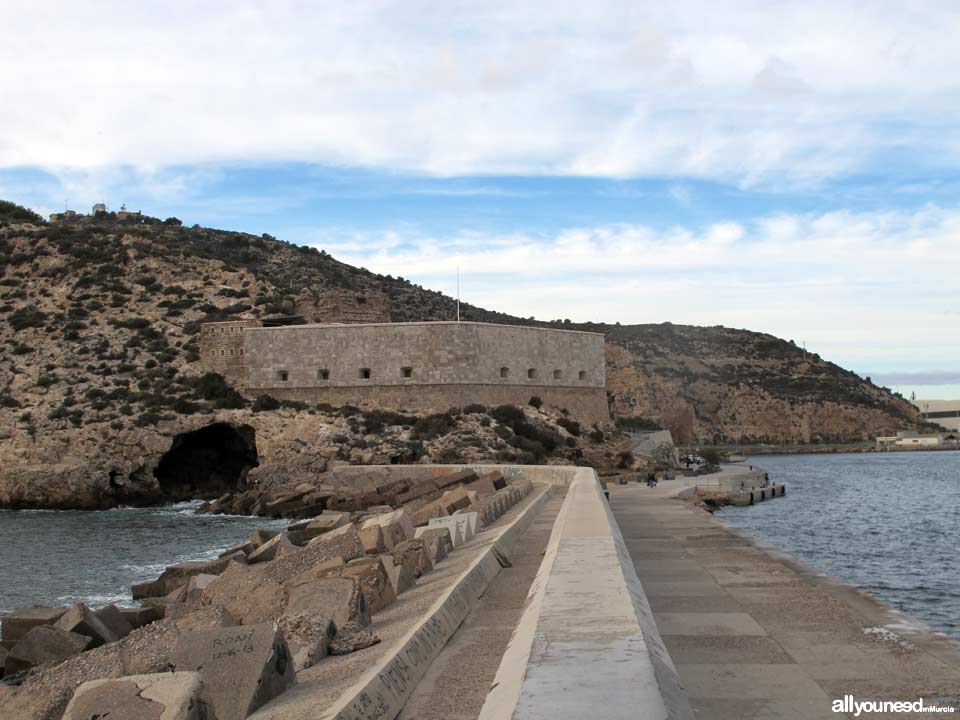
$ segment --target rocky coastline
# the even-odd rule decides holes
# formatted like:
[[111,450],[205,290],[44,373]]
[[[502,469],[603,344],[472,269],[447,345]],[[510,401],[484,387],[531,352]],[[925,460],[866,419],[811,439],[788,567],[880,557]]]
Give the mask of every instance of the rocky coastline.
[[[152,685],[172,669],[175,685],[192,703],[206,703],[220,720],[243,718],[296,682],[296,674],[329,656],[353,652],[377,643],[374,617],[440,562],[531,492],[532,484],[521,475],[423,468],[417,477],[384,483],[374,472],[367,482],[333,487],[325,482],[291,484],[222,497],[200,509],[204,512],[227,512],[249,505],[272,517],[303,518],[280,530],[256,530],[245,544],[225,550],[217,559],[169,566],[155,580],[133,585],[130,592],[141,607],[92,609],[81,603],[68,608],[27,607],[2,617],[0,706],[11,720],[75,718],[75,706],[99,708],[118,692],[117,682]],[[207,668],[204,664],[205,643],[223,644],[223,656]]]

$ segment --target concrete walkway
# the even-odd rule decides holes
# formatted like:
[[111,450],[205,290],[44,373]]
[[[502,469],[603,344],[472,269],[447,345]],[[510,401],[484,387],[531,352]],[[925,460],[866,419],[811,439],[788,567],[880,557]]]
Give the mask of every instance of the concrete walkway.
[[[759,718],[834,718],[844,716],[831,711],[832,701],[850,693],[858,700],[906,700],[948,698],[944,703],[960,707],[960,654],[954,642],[918,629],[901,629],[907,617],[789,557],[758,548],[750,540],[708,513],[670,496],[699,478],[679,478],[652,489],[640,484],[609,487],[611,504],[661,633],[699,720]],[[860,717],[913,717],[907,714],[886,715],[872,714]],[[737,472],[737,466],[728,466],[726,472]],[[888,630],[896,622],[896,633]]]
[[475,720],[480,712],[502,657],[525,606],[529,590],[540,566],[555,520],[564,500],[564,488],[554,488],[554,495],[547,503],[527,530],[516,542],[510,557],[511,567],[502,569],[458,630],[436,658],[399,715],[397,720]]

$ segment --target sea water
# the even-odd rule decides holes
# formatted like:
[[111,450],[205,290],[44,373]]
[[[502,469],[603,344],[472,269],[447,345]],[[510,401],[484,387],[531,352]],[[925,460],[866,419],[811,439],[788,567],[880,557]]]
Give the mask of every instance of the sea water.
[[914,451],[852,454],[772,456],[755,456],[746,462],[768,470],[771,482],[786,483],[786,496],[741,508],[724,508],[717,516],[766,544],[785,551],[944,632],[960,637],[960,451]]
[[82,601],[91,606],[110,604],[131,605],[130,585],[157,577],[169,565],[181,562],[216,558],[224,549],[244,543],[255,528],[275,528],[284,526],[285,521],[251,517],[194,514],[199,502],[152,508],[120,508],[102,511],[0,511],[0,612],[34,604],[60,606]]

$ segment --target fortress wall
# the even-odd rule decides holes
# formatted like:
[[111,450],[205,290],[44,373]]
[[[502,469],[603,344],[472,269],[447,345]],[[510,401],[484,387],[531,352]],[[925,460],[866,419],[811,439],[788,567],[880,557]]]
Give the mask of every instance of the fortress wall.
[[[348,325],[312,325],[248,329],[243,332],[248,385],[252,389],[371,386],[384,385],[488,384],[506,386],[596,388],[606,386],[602,334],[476,323],[435,322],[423,323]],[[364,378],[360,370],[369,368],[370,378]],[[326,380],[321,379],[321,370],[330,372]],[[409,378],[404,376],[403,368],[410,368]]]
[[260,323],[255,319],[202,324],[200,331],[199,346],[201,367],[206,372],[215,372],[220,374],[231,383],[241,385],[245,381],[244,362],[244,341],[243,332],[245,328],[259,327]]
[[335,404],[370,402],[406,410],[440,410],[472,403],[493,404],[526,404],[532,395],[539,395],[547,404],[566,409],[588,423],[608,419],[603,342],[601,334],[476,323],[433,322],[393,324],[292,326],[279,328],[250,328],[243,331],[246,389],[250,395],[265,393],[278,398]]
[[414,412],[439,412],[476,403],[490,407],[503,404],[526,405],[532,396],[539,396],[548,407],[568,410],[571,416],[585,423],[596,423],[610,420],[606,392],[601,388],[564,388],[542,386],[508,385],[458,384],[429,385],[418,384],[414,385],[295,388],[273,388],[266,390],[248,389],[248,395],[267,394],[282,400],[296,400],[313,404],[324,403],[336,406],[348,404],[359,405],[372,404],[385,409]]

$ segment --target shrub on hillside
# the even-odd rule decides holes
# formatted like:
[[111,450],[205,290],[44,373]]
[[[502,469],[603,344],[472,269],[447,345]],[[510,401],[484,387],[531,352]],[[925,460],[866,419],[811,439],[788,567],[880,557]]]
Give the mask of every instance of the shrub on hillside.
[[247,402],[219,373],[209,372],[198,378],[192,378],[186,382],[203,399],[213,403],[217,409],[238,409],[246,406]]
[[448,412],[446,413],[437,413],[418,419],[414,425],[413,432],[413,438],[422,441],[428,441],[446,433],[455,423],[453,416]]
[[558,418],[557,424],[562,427],[573,436],[581,436],[581,428],[580,423],[565,417]]
[[29,328],[39,328],[44,326],[46,319],[46,315],[33,306],[27,306],[18,309],[9,316],[9,323],[12,329],[17,332]]
[[255,412],[276,410],[280,408],[280,401],[269,395],[266,394],[257,396],[252,406],[252,411]]
[[8,201],[0,200],[0,224],[26,223],[37,224],[46,224],[41,216],[34,212],[24,207]]
[[534,408],[539,409],[542,407],[543,403],[542,399],[538,396],[532,396],[530,399],[528,404]]
[[615,424],[618,429],[625,431],[653,431],[662,430],[661,426],[654,421],[638,416],[625,416],[616,418]]

